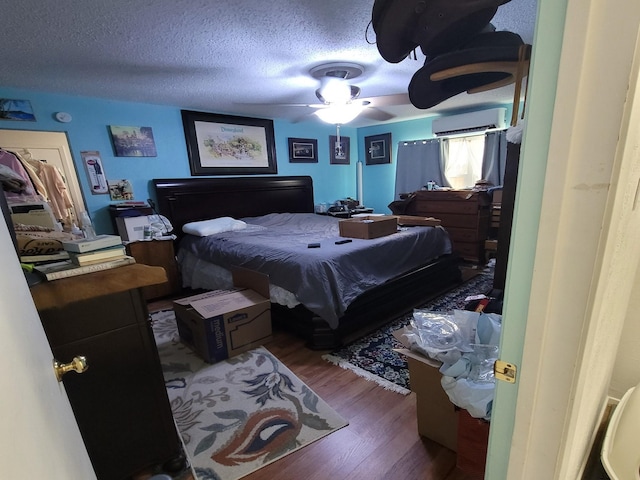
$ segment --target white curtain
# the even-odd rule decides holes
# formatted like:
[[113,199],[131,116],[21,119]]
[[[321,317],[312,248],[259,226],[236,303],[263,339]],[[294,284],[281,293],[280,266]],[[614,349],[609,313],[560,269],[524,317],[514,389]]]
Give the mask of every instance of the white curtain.
[[445,160],[444,164],[445,166],[444,175],[454,189],[462,189],[474,187],[476,181],[482,178],[483,159],[485,142],[484,135],[470,135],[470,136],[447,138],[443,139],[443,151]]

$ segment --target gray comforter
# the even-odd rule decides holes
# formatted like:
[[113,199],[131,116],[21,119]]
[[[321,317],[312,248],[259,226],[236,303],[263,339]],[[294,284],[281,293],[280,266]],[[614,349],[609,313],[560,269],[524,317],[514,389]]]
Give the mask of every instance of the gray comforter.
[[[299,302],[326,321],[333,328],[337,327],[339,319],[353,300],[366,291],[414,268],[428,263],[434,258],[451,252],[451,244],[447,233],[442,227],[409,227],[387,236],[370,240],[354,239],[349,243],[335,245],[336,241],[344,239],[339,236],[338,219],[314,214],[293,214],[283,213],[243,219],[248,225],[248,229],[201,237],[187,235],[179,246],[207,261],[228,269],[233,266],[241,266],[268,274],[271,283],[294,293]],[[309,243],[320,243],[320,248],[308,248]]]

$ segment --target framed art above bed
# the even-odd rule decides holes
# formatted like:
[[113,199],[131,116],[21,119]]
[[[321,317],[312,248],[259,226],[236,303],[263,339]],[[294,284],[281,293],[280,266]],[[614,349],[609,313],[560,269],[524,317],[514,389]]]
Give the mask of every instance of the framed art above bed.
[[181,110],[190,167],[192,175],[234,175],[273,174],[277,173],[277,166],[273,120]]

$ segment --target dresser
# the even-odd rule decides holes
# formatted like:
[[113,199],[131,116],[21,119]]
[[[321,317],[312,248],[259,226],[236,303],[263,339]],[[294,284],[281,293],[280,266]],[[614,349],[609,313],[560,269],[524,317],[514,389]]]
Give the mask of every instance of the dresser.
[[83,373],[69,372],[63,375],[62,380],[98,480],[118,480],[128,478],[135,473],[152,465],[164,464],[170,469],[179,469],[184,463],[180,442],[175,426],[165,386],[157,349],[153,336],[142,291],[143,287],[166,282],[167,278],[163,268],[136,264],[103,271],[42,283],[32,287],[31,292],[56,361],[67,363],[77,356],[85,356],[88,367]]
[[408,205],[406,211],[407,215],[428,216],[440,219],[444,228],[449,232],[452,243],[453,251],[466,260],[478,263],[484,263],[485,259],[484,243],[487,237],[489,225],[491,199],[487,193],[464,190],[435,191],[422,190],[415,192],[415,198]]

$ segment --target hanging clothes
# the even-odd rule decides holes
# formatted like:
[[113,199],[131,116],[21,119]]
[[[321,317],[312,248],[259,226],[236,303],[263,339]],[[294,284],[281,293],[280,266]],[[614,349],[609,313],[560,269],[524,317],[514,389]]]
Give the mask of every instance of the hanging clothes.
[[16,192],[5,192],[6,198],[18,198],[22,196],[35,196],[37,193],[31,178],[20,160],[12,153],[2,149],[0,149],[0,164],[7,166],[11,169],[24,180],[25,184],[24,190],[20,193]]
[[22,153],[14,151],[12,152],[21,163],[27,172],[30,178],[37,193],[46,201],[48,201],[48,192],[45,185],[41,180],[36,172],[31,165],[29,161],[31,158],[31,154],[27,151]]
[[18,175],[14,170],[0,163],[0,182],[3,186],[3,190],[5,191],[18,192],[16,193],[22,192],[27,185],[23,178]]
[[29,160],[30,165],[32,166],[37,175],[44,185],[49,195],[48,202],[56,218],[66,224],[71,224],[71,213],[70,209],[74,206],[69,194],[66,183],[61,173],[56,166],[48,164],[42,161],[34,160]]

